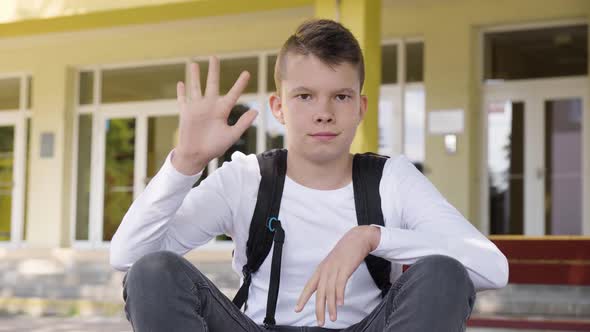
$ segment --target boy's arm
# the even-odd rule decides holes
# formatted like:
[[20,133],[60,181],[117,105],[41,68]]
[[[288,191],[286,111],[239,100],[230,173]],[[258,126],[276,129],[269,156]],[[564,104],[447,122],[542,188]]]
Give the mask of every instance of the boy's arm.
[[242,115],[234,125],[228,125],[228,117],[250,78],[248,72],[243,72],[225,96],[219,96],[219,59],[210,57],[206,86],[203,94],[200,84],[199,65],[193,63],[190,67],[190,83],[187,87],[182,81],[177,83],[177,95],[179,110],[178,144],[160,171],[129,209],[111,242],[110,261],[112,266],[120,270],[126,270],[137,260],[147,253],[159,250],[168,250],[183,254],[189,250],[207,242],[216,235],[226,233],[231,234],[231,210],[239,191],[239,165],[223,167],[214,172],[195,189],[191,190],[192,186],[207,163],[221,155],[231,147],[252,124],[257,114],[256,110],[250,110]]
[[508,266],[507,259],[497,247],[482,234],[451,205],[443,197],[426,177],[422,174],[403,156],[388,161],[384,170],[380,190],[383,203],[383,211],[392,221],[400,217],[402,228],[390,227],[381,227],[381,235],[379,245],[371,254],[402,264],[412,264],[422,257],[437,254],[447,255],[460,261],[466,268],[477,290],[502,288],[506,285],[508,277]]
[[217,235],[226,234],[232,235],[232,209],[238,204],[241,179],[239,169],[245,158],[238,158],[216,170],[197,187],[191,188],[201,175],[202,171],[194,175],[183,175],[171,162],[175,151],[173,150],[166,159],[165,163],[143,192],[135,200],[125,215],[110,244],[110,263],[117,270],[126,271],[133,263],[146,254],[161,250],[172,251],[182,255],[194,248],[205,244]]

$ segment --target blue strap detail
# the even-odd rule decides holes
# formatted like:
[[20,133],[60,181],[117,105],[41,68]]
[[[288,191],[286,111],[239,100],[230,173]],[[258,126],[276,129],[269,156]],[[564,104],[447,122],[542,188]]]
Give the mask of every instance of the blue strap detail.
[[268,221],[267,228],[272,232],[276,231],[274,230],[276,229],[272,228],[272,223],[273,221],[277,221],[279,220],[275,217],[271,217],[271,219],[270,217]]

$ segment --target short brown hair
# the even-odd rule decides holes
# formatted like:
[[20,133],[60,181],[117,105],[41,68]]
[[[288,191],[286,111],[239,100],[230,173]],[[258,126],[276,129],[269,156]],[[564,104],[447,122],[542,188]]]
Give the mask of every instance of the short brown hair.
[[313,19],[305,22],[299,26],[294,34],[290,36],[282,47],[278,55],[275,67],[274,78],[278,93],[281,87],[281,80],[284,76],[285,63],[288,53],[293,53],[303,55],[307,55],[311,54],[317,57],[324,63],[331,66],[347,63],[357,66],[360,80],[360,89],[362,90],[365,76],[363,55],[358,42],[351,32],[341,24],[332,20],[324,19]]

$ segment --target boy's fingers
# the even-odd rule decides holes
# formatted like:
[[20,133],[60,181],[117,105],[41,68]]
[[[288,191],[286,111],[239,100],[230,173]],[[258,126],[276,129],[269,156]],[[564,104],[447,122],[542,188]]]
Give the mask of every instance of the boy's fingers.
[[205,91],[205,96],[215,96],[219,94],[219,61],[216,56],[212,56],[209,60],[209,64],[207,80],[207,85]]
[[202,93],[201,91],[200,80],[200,69],[198,63],[191,63],[190,69],[191,89],[191,97],[196,98],[196,97],[200,97]]
[[179,104],[182,104],[186,102],[186,98],[185,87],[183,82],[178,82],[177,85],[177,102],[178,100]]
[[234,136],[236,140],[250,127],[256,118],[259,112],[253,109],[250,109],[250,110],[243,114],[233,126],[232,128],[234,132]]
[[326,286],[327,282],[324,276],[320,281],[316,293],[316,315],[319,326],[323,326],[325,321],[326,301]]
[[249,72],[245,71],[240,74],[240,75],[230,90],[227,94],[225,98],[227,98],[227,102],[232,106],[236,104],[240,96],[246,87],[248,83],[250,76]]
[[295,310],[296,312],[300,312],[304,307],[307,302],[313,293],[316,291],[319,279],[319,275],[316,270],[316,272],[312,277],[305,286],[297,302],[297,304]]
[[347,280],[345,275],[341,273],[339,273],[337,278],[336,281],[336,297],[337,305],[341,305],[340,306],[344,304],[344,296],[346,284]]
[[331,320],[334,321],[337,319],[336,296],[336,282],[337,272],[330,276],[328,281],[326,285],[326,296],[328,308],[329,315]]

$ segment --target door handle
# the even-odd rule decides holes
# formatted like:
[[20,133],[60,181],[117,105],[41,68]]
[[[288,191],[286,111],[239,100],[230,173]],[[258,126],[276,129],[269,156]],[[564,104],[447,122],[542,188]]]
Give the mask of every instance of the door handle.
[[540,167],[539,166],[536,170],[536,178],[540,180],[544,178],[545,176],[545,169]]

